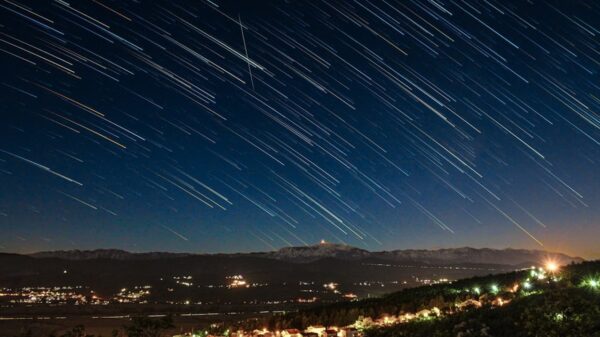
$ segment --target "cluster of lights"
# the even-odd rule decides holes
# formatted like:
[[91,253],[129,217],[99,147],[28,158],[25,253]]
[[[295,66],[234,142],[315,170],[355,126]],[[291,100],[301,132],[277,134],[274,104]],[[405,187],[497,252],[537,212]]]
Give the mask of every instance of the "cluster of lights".
[[352,300],[357,299],[358,296],[356,294],[352,293],[347,293],[342,296],[345,298],[350,299]]
[[[516,284],[507,290],[514,293],[521,287],[524,291],[531,291],[534,287],[532,280],[544,280],[548,278],[556,282],[560,279],[558,275],[560,268],[558,264],[554,261],[550,260],[544,264],[544,267],[537,267],[532,266],[529,272],[529,277],[524,280],[521,284]],[[584,286],[596,290],[600,290],[600,277],[589,277],[582,282],[582,286]],[[500,287],[496,284],[491,284],[488,291],[492,294],[498,294],[500,291]],[[470,292],[479,296],[482,292],[482,289],[477,286],[470,289],[465,289],[466,292]]]
[[[84,290],[84,288],[80,286],[70,287],[72,286],[64,286],[60,287],[26,287],[18,289],[14,289],[4,288],[0,289],[0,298],[3,297],[7,298],[8,302],[13,303],[38,304],[66,304],[70,302],[77,304],[84,304],[89,302],[86,294],[89,290]],[[92,304],[100,304],[93,300]]]
[[336,289],[338,285],[337,283],[331,282],[330,283],[324,284],[324,288],[331,290],[336,290]]
[[591,278],[591,277],[585,280],[584,279],[583,285],[590,288],[595,290],[600,289],[600,279],[596,278]]
[[376,286],[385,287],[385,286],[384,282],[378,281],[363,281],[365,282],[354,283],[354,285],[364,286],[369,287]]
[[114,300],[120,303],[144,303],[148,302],[143,298],[150,295],[151,286],[147,285],[145,286],[135,286],[133,289],[123,288],[117,293],[113,299]]
[[[523,291],[522,296],[527,296],[532,290],[535,284],[548,284],[553,281],[556,282],[560,280],[560,267],[555,261],[547,261],[543,267],[532,267],[527,274],[525,280],[516,283],[512,286],[504,287],[496,283],[491,283],[485,287],[475,286],[469,287],[462,290],[454,290],[457,292],[465,292],[478,295],[485,294],[483,295],[492,294],[496,295],[502,292],[517,293],[521,288]],[[371,326],[386,326],[410,321],[416,319],[430,319],[441,314],[438,308],[434,308],[430,309],[425,309],[416,313],[408,313],[397,316],[390,316],[386,315],[380,318],[375,320],[370,317],[362,317],[350,326],[361,331]],[[461,303],[455,304],[459,311],[472,306],[481,307],[484,300],[493,306],[501,307],[512,301],[512,298],[503,298],[495,295],[493,299],[487,296],[481,296],[478,300],[470,298]],[[585,278],[580,285],[596,290],[600,290],[600,276]],[[567,318],[563,312],[553,313],[552,317],[555,321],[559,322]],[[336,291],[338,284],[332,282],[323,285],[325,289]],[[343,297],[352,298],[356,295],[351,294],[347,294]]]
[[[464,292],[478,295],[479,299],[474,299],[473,296],[460,303],[455,304],[456,308],[460,311],[473,306],[480,307],[484,304],[484,301],[494,307],[500,307],[505,305],[513,300],[515,296],[520,296],[516,293],[522,288],[521,296],[526,296],[531,293],[536,285],[549,284],[553,281],[556,282],[560,279],[560,267],[555,261],[547,261],[543,267],[533,267],[527,273],[524,280],[518,282],[511,286],[507,286],[496,283],[492,283],[481,287],[478,285],[465,288],[461,290],[455,289],[456,292]],[[396,316],[386,315],[374,320],[370,317],[362,317],[349,327],[360,332],[369,327],[374,326],[386,326],[411,321],[416,319],[421,320],[433,319],[434,317],[442,315],[440,310],[436,307],[429,309],[425,309],[415,313],[407,313]],[[600,276],[585,278],[580,285],[596,290],[600,290]],[[331,282],[322,285],[326,289],[337,293],[338,284]],[[567,318],[563,312],[552,313],[552,318],[558,322]],[[299,298],[296,302],[312,302],[317,300],[317,297],[307,299]],[[504,298],[497,294],[506,293],[514,293],[513,297]],[[356,295],[349,293],[341,296],[351,299],[355,299]],[[276,331],[273,337],[278,337],[284,333]],[[299,282],[299,285],[306,285],[315,283]],[[443,282],[450,282],[446,279],[439,279]],[[361,285],[370,283],[365,282],[357,284]],[[293,337],[290,332],[288,337]],[[486,296],[492,294],[497,296]],[[265,335],[266,330],[262,332]]]
[[[555,281],[559,281],[558,273],[560,269],[559,265],[555,262],[551,260],[547,260],[543,267],[538,267],[532,266],[527,278],[521,283],[514,284],[512,287],[507,288],[507,291],[514,293],[518,291],[520,287],[525,291],[530,291],[534,286],[533,280],[544,280],[549,278]],[[589,279],[584,282],[585,286],[596,289],[600,289],[600,279]],[[469,288],[465,288],[464,291],[470,293],[477,295],[481,295],[484,291],[482,287],[476,286]],[[488,286],[489,293],[494,295],[500,293],[501,289],[498,284],[493,283]]]
[[242,275],[232,275],[234,276],[229,276],[225,278],[232,281],[230,283],[228,286],[230,288],[238,288],[243,287],[247,288],[250,286],[244,279]]
[[[532,267],[530,273],[530,277],[539,280],[543,280],[547,278],[548,274],[552,275],[552,280],[557,281],[558,279],[556,275],[560,269],[559,265],[555,261],[549,260],[544,264],[544,267],[540,267],[538,268]],[[533,288],[533,284],[528,277],[521,285],[524,290],[529,290]]]
[[177,284],[184,286],[189,287],[193,286],[194,284],[192,281],[193,276],[174,276],[173,278]]
[[[441,278],[436,280],[426,279],[422,279],[416,278],[416,280],[417,282],[425,285],[442,284],[448,283],[452,282],[448,279],[446,278]],[[402,283],[404,284],[408,283],[406,282]]]
[[314,297],[310,298],[298,298],[297,301],[299,303],[313,303],[317,301],[318,299],[317,297]]

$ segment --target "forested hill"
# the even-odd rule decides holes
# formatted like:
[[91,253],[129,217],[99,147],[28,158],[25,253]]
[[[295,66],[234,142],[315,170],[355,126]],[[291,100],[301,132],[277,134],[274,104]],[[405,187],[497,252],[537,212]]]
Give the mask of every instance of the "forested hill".
[[[521,332],[535,329],[560,330],[556,325],[563,327],[572,327],[575,332],[585,330],[587,334],[548,334],[544,336],[600,336],[600,260],[568,265],[554,271],[535,269],[460,280],[452,283],[407,289],[378,298],[316,307],[293,313],[271,317],[268,322],[260,322],[274,329],[289,328],[304,328],[310,325],[343,326],[354,324],[365,329],[367,336],[374,337],[427,336],[527,336]],[[375,321],[382,317],[399,317],[408,313],[414,313],[434,307],[440,309],[441,315],[411,320],[406,323],[392,324],[388,326],[375,323],[371,325],[359,323],[367,317]],[[456,306],[471,301],[482,305],[462,308]],[[498,334],[500,330],[514,332],[510,334]],[[457,334],[469,330],[475,334]],[[574,325],[586,325],[575,329]],[[542,336],[536,333],[530,336]]]
[[367,330],[366,337],[493,337],[600,337],[600,295],[598,290],[594,290],[587,287],[561,287],[552,290],[516,299],[511,303],[501,307],[486,307],[464,311],[434,319],[424,319],[382,328]]

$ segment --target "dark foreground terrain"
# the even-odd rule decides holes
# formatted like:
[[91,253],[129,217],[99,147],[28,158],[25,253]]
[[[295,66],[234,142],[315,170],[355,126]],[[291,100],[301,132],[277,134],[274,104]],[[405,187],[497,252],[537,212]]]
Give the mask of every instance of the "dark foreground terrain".
[[[115,330],[123,335],[123,328],[128,325],[132,324],[130,317],[101,318],[93,318],[89,316],[71,316],[65,319],[55,319],[12,321],[0,321],[0,337],[83,337],[87,336],[102,337],[112,337]],[[178,317],[173,317],[173,323],[174,327],[161,330],[162,336],[169,337],[173,335],[197,330],[201,327],[207,326],[215,317],[211,316],[207,317]],[[82,334],[78,335],[72,331],[77,331],[78,327],[83,327]],[[157,317],[151,317],[152,320],[161,320]]]
[[[45,319],[14,321],[0,321],[0,336],[21,336],[96,337],[102,336],[145,337],[170,336],[187,332],[207,332],[216,336],[227,336],[228,332],[241,329],[247,332],[242,336],[257,336],[254,328],[273,332],[291,328],[303,330],[309,326],[352,326],[366,337],[443,337],[468,336],[523,337],[527,336],[592,337],[600,336],[600,260],[568,265],[558,269],[538,268],[460,280],[453,283],[419,287],[400,291],[380,297],[351,302],[310,306],[289,313],[253,311],[243,312],[193,314],[175,313],[171,316],[137,314],[124,317],[109,317],[71,316],[64,319]],[[133,329],[144,325],[145,331]]]
[[[274,330],[293,326],[302,329],[310,325],[342,326],[353,324],[364,331],[366,337],[445,337],[466,336],[523,337],[527,336],[594,337],[600,336],[600,260],[565,266],[555,271],[532,269],[460,280],[451,284],[419,287],[390,294],[379,298],[312,308],[289,314],[272,316],[261,323],[269,325]],[[425,310],[428,314],[412,316],[410,315]],[[433,312],[432,308],[439,308],[439,315]]]
[[[134,254],[120,251],[62,252],[39,253],[29,256],[13,254],[0,254],[0,336],[51,336],[80,337],[81,332],[68,333],[73,327],[84,325],[86,335],[111,336],[116,328],[122,337],[127,335],[123,327],[137,317],[159,320],[166,315],[172,316],[174,327],[165,330],[163,336],[205,328],[216,322],[223,329],[240,327],[246,329],[269,327],[274,330],[289,328],[303,329],[310,324],[343,326],[353,324],[361,317],[376,320],[386,315],[393,316],[438,307],[442,313],[436,320],[417,320],[392,327],[376,324],[365,328],[367,334],[409,336],[420,331],[441,330],[473,320],[482,322],[501,312],[494,308],[485,308],[489,301],[489,284],[495,281],[499,294],[504,293],[507,286],[522,281],[524,271],[514,272],[551,258],[560,263],[580,262],[581,259],[538,251],[476,249],[466,248],[438,251],[417,251],[369,252],[352,247],[326,244],[308,247],[288,248],[270,253],[215,255],[174,254],[162,253]],[[562,270],[560,281],[549,284],[547,289],[586,294],[587,288],[579,287],[582,275],[600,271],[598,264],[585,263],[570,266]],[[529,301],[555,292],[538,292],[541,288],[523,293],[503,294],[514,302],[515,311],[530,304],[518,305],[519,301]],[[479,300],[485,305],[473,313],[455,310],[453,305],[470,298]],[[584,274],[582,265],[592,269]],[[471,293],[474,287],[480,288],[476,294]],[[517,322],[516,316],[504,315]]]

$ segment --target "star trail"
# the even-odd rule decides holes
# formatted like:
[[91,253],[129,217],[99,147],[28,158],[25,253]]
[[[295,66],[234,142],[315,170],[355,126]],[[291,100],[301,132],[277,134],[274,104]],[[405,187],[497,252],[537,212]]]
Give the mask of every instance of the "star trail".
[[600,4],[593,1],[397,0],[309,1],[40,1],[0,0],[1,121],[0,128],[0,250],[24,252],[52,249],[120,248],[137,251],[154,250],[209,252],[252,251],[311,244],[323,239],[373,250],[464,246],[515,247],[568,251],[587,257],[600,255],[595,238],[600,237]]

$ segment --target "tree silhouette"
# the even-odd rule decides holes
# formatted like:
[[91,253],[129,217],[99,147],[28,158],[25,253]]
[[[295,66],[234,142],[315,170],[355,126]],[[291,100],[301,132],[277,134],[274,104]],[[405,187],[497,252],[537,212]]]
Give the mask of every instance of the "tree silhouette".
[[144,317],[136,317],[132,319],[132,324],[124,326],[125,334],[129,337],[162,337],[165,330],[170,329],[174,327],[173,322],[172,316],[169,315],[159,319],[155,319]]

